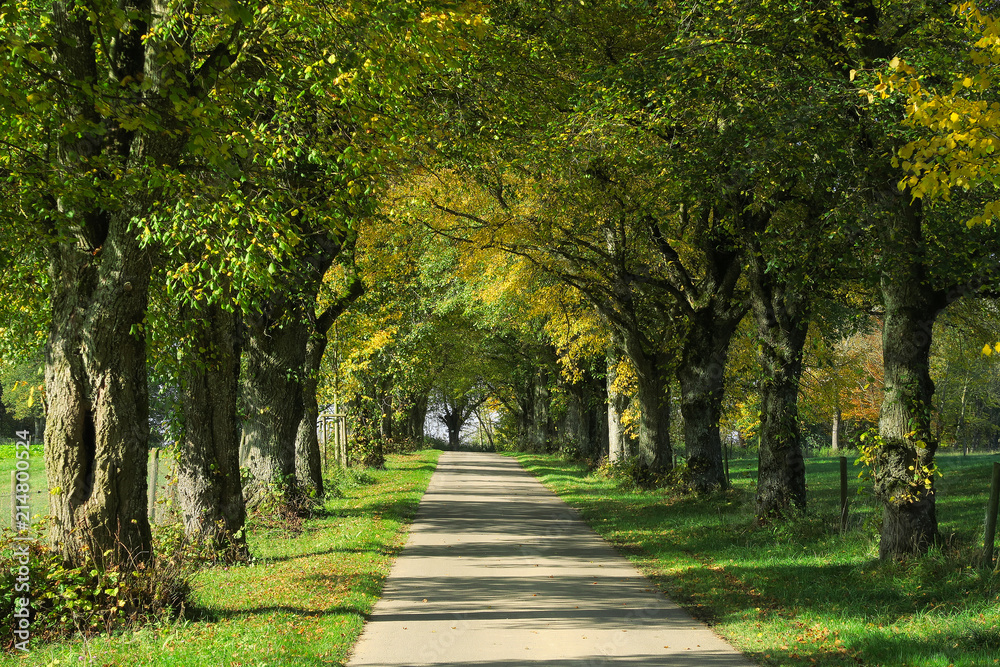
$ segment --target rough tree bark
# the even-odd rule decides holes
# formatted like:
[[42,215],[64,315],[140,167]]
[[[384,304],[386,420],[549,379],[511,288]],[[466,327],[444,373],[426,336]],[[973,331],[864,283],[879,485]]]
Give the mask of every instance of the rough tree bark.
[[347,259],[353,262],[354,235],[333,239],[323,230],[314,230],[302,248],[303,256],[288,279],[292,281],[287,294],[275,294],[262,313],[247,317],[247,374],[241,382],[247,413],[240,455],[250,468],[252,479],[246,490],[248,498],[256,502],[268,488],[288,497],[322,494],[321,458],[316,430],[318,415],[316,389],[320,364],[327,345],[329,328],[345,308],[362,294],[363,288],[359,280],[353,280],[348,294],[317,316],[314,310],[324,275],[340,254],[349,252]]
[[455,450],[460,448],[461,444],[461,439],[460,437],[461,429],[465,422],[464,406],[462,405],[462,401],[455,401],[454,403],[446,402],[444,412],[441,418],[448,432],[448,441],[449,449]]
[[363,283],[355,278],[351,283],[348,292],[319,315],[311,325],[311,329],[305,348],[301,387],[302,397],[302,415],[297,428],[295,443],[295,471],[297,484],[300,490],[316,498],[323,497],[323,480],[322,460],[317,433],[317,424],[319,416],[317,393],[321,363],[329,341],[329,332],[333,324],[346,308],[364,293]]
[[297,428],[295,440],[295,471],[297,487],[307,495],[318,498],[323,496],[323,479],[322,460],[317,433],[317,424],[319,413],[317,398],[320,365],[328,343],[326,332],[315,331],[309,338],[306,346],[301,383],[302,403],[302,415]]
[[[92,182],[119,167],[130,177],[108,186],[114,191],[132,178],[142,182],[145,171],[178,164],[184,132],[168,133],[169,127],[128,131],[100,115],[90,90],[99,91],[101,77],[147,81],[149,93],[126,103],[153,109],[167,126],[173,122],[163,84],[175,80],[170,70],[176,66],[158,52],[174,46],[155,39],[144,40],[151,27],[146,21],[168,16],[172,10],[158,1],[140,1],[128,5],[139,13],[127,32],[114,33],[110,52],[99,55],[90,18],[72,2],[55,2],[52,8],[54,78],[59,86],[54,100],[67,124],[80,129],[62,134],[56,149],[60,169],[69,179],[86,174],[89,189],[98,194],[78,193],[78,197],[60,197],[56,203],[61,219],[72,219],[72,227],[53,222],[49,230],[49,267],[52,322],[47,340],[45,380],[49,415],[45,438],[45,453],[50,495],[50,510],[55,518],[49,537],[54,548],[70,563],[81,564],[92,558],[99,564],[127,564],[150,559],[151,538],[146,509],[146,466],[149,436],[145,320],[153,256],[139,242],[133,222],[150,214],[160,194],[156,189],[117,190],[118,208],[104,209],[107,194]],[[206,63],[206,81],[215,73],[211,63]],[[113,71],[104,69],[108,59],[116,64]],[[112,168],[97,169],[106,160]]]
[[938,536],[933,475],[929,473],[938,444],[931,431],[931,414],[934,385],[929,374],[929,355],[934,319],[947,304],[946,291],[932,288],[923,262],[922,213],[919,200],[901,204],[901,211],[892,217],[885,231],[881,290],[885,312],[883,330],[884,396],[879,419],[879,442],[874,460],[875,493],[884,506],[879,555],[881,559],[899,558],[924,552]]
[[271,492],[291,499],[299,493],[295,472],[295,441],[304,411],[302,385],[306,352],[304,343],[309,337],[309,326],[300,310],[291,306],[275,310],[285,315],[279,321],[262,314],[247,316],[246,371],[240,382],[246,414],[241,441],[241,456],[252,475],[245,492],[249,504],[253,505]]
[[783,515],[791,505],[803,509],[806,503],[806,482],[797,407],[799,383],[802,371],[802,354],[808,327],[806,303],[801,295],[767,272],[766,261],[755,243],[748,253],[748,272],[752,307],[760,343],[759,358],[764,377],[761,387],[761,415],[756,513],[759,520],[766,520]]
[[645,351],[640,341],[632,337],[625,337],[625,349],[635,369],[637,378],[637,397],[640,413],[638,438],[636,449],[643,467],[652,473],[658,473],[671,468],[673,463],[673,452],[670,440],[670,410],[667,379],[664,355],[657,353],[651,354]]
[[726,488],[728,484],[723,464],[722,445],[719,430],[724,384],[724,373],[731,337],[748,308],[737,295],[737,286],[742,270],[741,253],[732,239],[718,238],[712,231],[716,212],[711,206],[701,206],[694,216],[685,205],[679,211],[683,227],[692,230],[692,237],[699,249],[698,270],[691,271],[655,221],[650,219],[650,232],[666,264],[667,280],[664,287],[674,295],[677,306],[684,315],[686,329],[681,342],[681,358],[677,378],[680,384],[682,413],[690,483],[693,490],[700,493]]
[[47,342],[45,375],[48,415],[44,447],[53,521],[50,543],[66,560],[77,565],[86,562],[89,555],[102,563],[105,552],[111,551],[109,564],[146,560],[151,556],[151,535],[147,515],[148,400],[145,334],[139,329],[147,312],[151,260],[128,227],[133,216],[141,213],[134,200],[110,217],[104,231],[89,238],[54,244],[50,252],[50,268],[52,321]]
[[183,376],[181,397],[184,422],[184,433],[177,470],[177,491],[186,534],[233,559],[244,559],[249,556],[243,532],[246,513],[240,476],[239,456],[240,426],[237,416],[237,400],[240,364],[239,317],[216,304],[200,309],[182,307],[181,316],[190,326],[192,354],[197,357],[188,362]]
[[593,400],[588,376],[576,382],[570,383],[560,378],[561,388],[566,397],[566,409],[556,426],[556,430],[562,447],[568,447],[581,457],[588,458],[592,456],[595,448],[591,431],[590,406]]
[[724,388],[724,372],[730,340],[742,316],[717,316],[710,307],[690,314],[688,334],[683,345],[682,361],[677,374],[681,392],[681,412],[684,422],[685,443],[692,488],[700,493],[727,488],[728,484],[725,474],[719,428]]

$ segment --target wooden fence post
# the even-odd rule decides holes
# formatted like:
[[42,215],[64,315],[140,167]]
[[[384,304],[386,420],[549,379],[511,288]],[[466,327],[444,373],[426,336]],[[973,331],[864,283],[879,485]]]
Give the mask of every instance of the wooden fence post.
[[16,509],[17,505],[16,494],[16,471],[12,469],[10,477],[10,498],[11,508],[10,523],[11,529],[17,532]]
[[984,540],[984,563],[985,567],[992,569],[993,565],[994,545],[997,523],[998,505],[1000,505],[1000,462],[993,462],[991,492],[987,508],[985,537]]
[[155,446],[152,450],[152,456],[150,480],[148,487],[147,513],[150,524],[154,524],[156,515],[155,507],[156,497],[156,491],[158,480],[158,456],[159,448]]
[[329,455],[328,448],[329,450],[328,433],[328,422],[327,418],[324,414],[322,417],[323,452],[323,462],[322,467],[325,475],[327,474],[329,469],[328,465],[329,461]]

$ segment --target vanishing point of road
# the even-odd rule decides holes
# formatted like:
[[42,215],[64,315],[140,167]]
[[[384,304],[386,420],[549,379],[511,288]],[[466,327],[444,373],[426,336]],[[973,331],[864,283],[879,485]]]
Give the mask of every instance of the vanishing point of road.
[[445,451],[422,501],[405,547],[398,558],[347,667],[416,667],[420,666],[489,667],[536,664],[554,667],[613,666],[644,667],[747,667],[753,663],[657,591],[650,582],[579,519],[578,514],[522,469],[516,460],[494,454]]

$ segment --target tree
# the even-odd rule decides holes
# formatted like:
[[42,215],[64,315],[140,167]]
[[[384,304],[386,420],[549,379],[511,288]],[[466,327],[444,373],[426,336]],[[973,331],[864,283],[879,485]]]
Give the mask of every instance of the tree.
[[[899,558],[925,551],[938,537],[934,483],[936,442],[932,428],[931,414],[934,385],[928,368],[934,321],[949,302],[993,279],[990,256],[998,245],[995,233],[960,233],[952,222],[970,202],[958,201],[949,206],[932,206],[915,196],[924,190],[919,182],[900,181],[892,162],[881,156],[899,154],[910,141],[905,128],[885,122],[902,115],[902,96],[887,96],[877,101],[871,91],[877,87],[872,72],[914,56],[935,72],[947,72],[952,58],[965,49],[966,38],[945,18],[951,13],[945,3],[906,3],[898,7],[878,7],[868,2],[850,8],[857,21],[856,46],[849,61],[851,79],[870,103],[861,110],[860,135],[870,152],[867,189],[868,215],[875,220],[881,246],[877,257],[880,273],[880,290],[884,309],[883,350],[885,393],[880,413],[878,436],[863,452],[873,467],[876,494],[884,505],[880,547],[880,558]],[[902,17],[904,29],[887,33],[888,25],[899,25]],[[932,30],[936,33],[933,45],[924,37]]]
[[[234,4],[225,9],[202,7],[191,13],[162,2],[129,3],[120,7],[99,3],[85,12],[70,2],[25,6],[0,18],[0,35],[7,55],[1,65],[4,143],[15,148],[4,166],[22,206],[17,222],[48,253],[51,321],[46,352],[46,392],[48,403],[46,457],[55,522],[50,538],[67,559],[78,563],[88,551],[99,561],[144,560],[150,556],[150,533],[145,510],[148,405],[144,321],[155,254],[141,242],[138,231],[170,201],[187,139],[198,134],[198,117],[243,44],[244,29],[255,17]],[[190,18],[197,14],[205,18],[196,25]]]
[[846,449],[851,443],[849,427],[860,433],[876,425],[884,391],[883,366],[881,355],[881,323],[873,319],[868,322],[861,322],[857,331],[845,330],[827,321],[811,328],[807,342],[800,402],[805,420],[831,424],[831,449]]
[[984,447],[995,448],[998,438],[996,420],[998,404],[997,379],[992,345],[988,342],[981,346],[984,341],[996,341],[999,337],[995,300],[966,298],[953,303],[936,323],[931,362],[931,372],[935,382],[935,418],[937,437],[943,446],[961,447],[963,453]]
[[913,198],[950,200],[953,188],[959,192],[977,189],[988,191],[987,200],[967,221],[968,226],[988,224],[1000,213],[1000,201],[993,195],[1000,179],[1000,166],[995,157],[997,146],[996,130],[1000,119],[994,88],[1000,54],[997,38],[1000,33],[1000,20],[982,11],[975,2],[961,2],[953,7],[969,49],[947,69],[930,66],[926,68],[907,63],[902,53],[891,61],[892,72],[879,75],[879,83],[873,89],[886,97],[893,91],[903,91],[905,95],[905,125],[920,130],[919,135],[901,146],[893,157],[893,163],[907,173],[899,182],[899,189],[907,189]]
[[192,349],[181,372],[180,384],[183,421],[183,438],[178,444],[177,491],[186,533],[188,537],[234,559],[248,557],[244,531],[246,512],[239,466],[239,424],[236,411],[240,353],[237,331],[240,316],[230,307],[213,304],[203,308],[181,305],[181,316],[190,329],[190,337],[185,341]]

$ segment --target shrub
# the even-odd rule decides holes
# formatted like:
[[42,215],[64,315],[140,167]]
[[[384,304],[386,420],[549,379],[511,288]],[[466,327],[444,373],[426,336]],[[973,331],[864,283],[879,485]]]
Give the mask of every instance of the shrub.
[[274,534],[289,536],[299,535],[303,531],[304,520],[315,512],[320,505],[318,499],[301,494],[288,496],[275,492],[269,492],[261,495],[248,511],[246,523],[248,530],[259,530]]
[[88,635],[132,628],[151,622],[176,618],[182,615],[191,593],[190,581],[196,569],[184,543],[157,544],[152,561],[130,568],[102,568],[92,561],[77,567],[68,566],[46,543],[44,522],[37,527],[28,544],[29,592],[15,592],[18,565],[14,561],[15,546],[24,543],[15,540],[15,534],[6,528],[0,534],[0,560],[4,565],[0,578],[0,646],[5,650],[13,649],[17,639],[14,633],[14,598],[23,597],[30,599],[30,628],[32,641],[46,641],[78,633]]
[[639,456],[634,455],[615,462],[604,460],[598,465],[597,470],[602,475],[619,483],[621,487],[647,489],[656,488],[666,485],[668,481],[677,477],[678,467],[668,472],[656,471],[645,465]]
[[385,442],[380,436],[367,434],[359,429],[349,443],[350,460],[369,467],[383,468],[385,464]]

